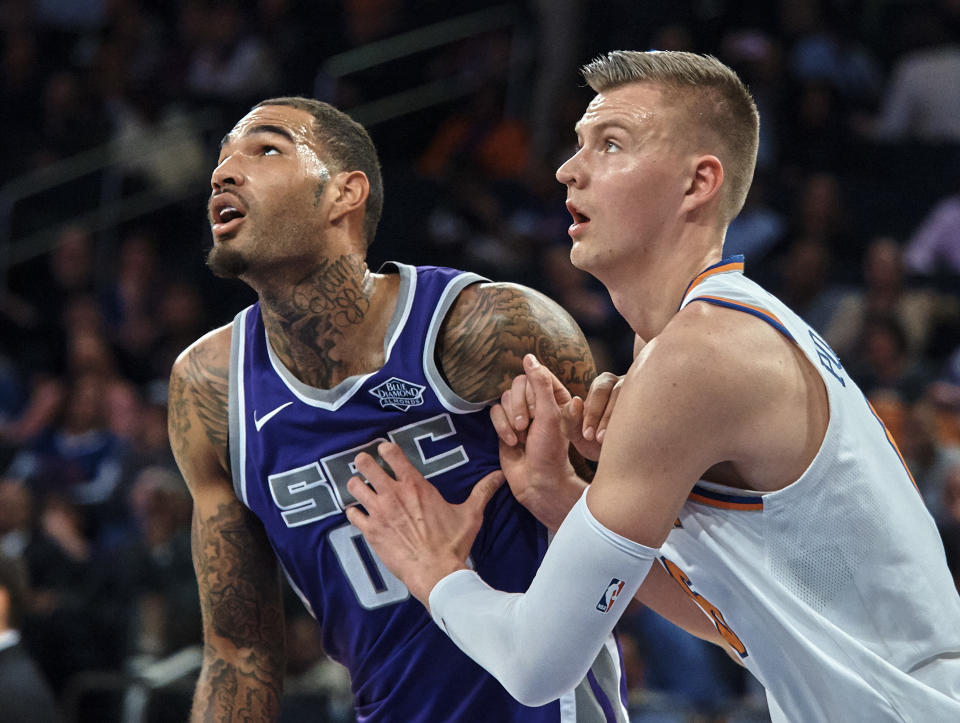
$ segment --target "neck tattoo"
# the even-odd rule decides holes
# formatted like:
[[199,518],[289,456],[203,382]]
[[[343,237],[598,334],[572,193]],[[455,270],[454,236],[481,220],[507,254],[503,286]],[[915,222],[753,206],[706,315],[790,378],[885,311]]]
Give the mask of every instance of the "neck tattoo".
[[373,289],[373,282],[362,255],[352,254],[327,261],[294,285],[287,298],[274,297],[263,301],[261,306],[270,341],[280,360],[305,383],[322,388],[329,388],[335,379],[351,375],[346,364],[358,361],[350,356],[342,357],[342,345],[351,328],[356,328],[368,317]]

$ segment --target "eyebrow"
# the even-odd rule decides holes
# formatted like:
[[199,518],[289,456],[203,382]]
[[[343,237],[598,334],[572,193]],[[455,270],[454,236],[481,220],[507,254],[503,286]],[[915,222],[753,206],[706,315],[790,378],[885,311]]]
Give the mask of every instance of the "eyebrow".
[[600,133],[612,127],[628,132],[627,124],[617,118],[611,118],[592,123],[588,122],[585,124],[581,121],[577,122],[574,127],[574,133],[581,134],[585,126],[596,133]]
[[[242,135],[245,137],[256,134],[275,134],[280,136],[295,144],[296,142],[294,137],[289,130],[281,126],[266,124],[261,124],[252,127]],[[221,149],[235,138],[229,133],[221,139],[220,146]]]

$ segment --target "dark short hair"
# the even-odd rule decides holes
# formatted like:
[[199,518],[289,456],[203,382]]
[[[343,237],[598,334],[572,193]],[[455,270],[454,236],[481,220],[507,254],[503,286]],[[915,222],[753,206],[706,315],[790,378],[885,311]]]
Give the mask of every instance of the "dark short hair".
[[338,172],[360,170],[367,176],[370,186],[364,222],[364,232],[367,248],[373,241],[382,212],[384,196],[381,167],[376,149],[366,129],[347,114],[327,103],[309,98],[297,96],[287,96],[267,99],[256,104],[254,108],[266,106],[287,106],[308,112],[314,117],[313,130],[317,140]]
[[759,117],[755,103],[748,89],[733,70],[712,56],[678,51],[612,51],[583,66],[581,70],[583,77],[593,90],[599,93],[635,82],[648,82],[661,88],[684,107],[686,122],[695,129],[697,138],[705,134],[718,146],[718,155],[724,168],[727,188],[721,210],[727,223],[741,211],[752,181],[757,155],[759,132]]

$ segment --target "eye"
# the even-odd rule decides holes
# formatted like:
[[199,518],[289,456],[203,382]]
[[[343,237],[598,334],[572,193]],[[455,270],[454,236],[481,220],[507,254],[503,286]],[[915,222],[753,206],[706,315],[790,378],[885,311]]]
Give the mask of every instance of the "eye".
[[613,140],[608,139],[604,141],[604,151],[609,153],[610,152],[617,152],[621,150],[621,147]]
[[263,145],[261,151],[263,155],[275,155],[280,153],[280,151],[277,147],[270,145]]

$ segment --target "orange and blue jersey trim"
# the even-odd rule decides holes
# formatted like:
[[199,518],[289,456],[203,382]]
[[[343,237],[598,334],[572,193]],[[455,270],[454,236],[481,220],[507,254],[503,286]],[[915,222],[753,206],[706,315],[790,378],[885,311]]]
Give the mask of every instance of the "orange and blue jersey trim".
[[764,320],[779,331],[786,337],[792,341],[796,341],[791,333],[779,319],[779,318],[767,310],[747,303],[716,296],[705,295],[692,298],[689,303],[696,301],[704,301],[715,305],[742,311]]
[[743,511],[763,511],[763,498],[758,496],[740,495],[718,492],[696,484],[688,496],[688,501],[719,508]]
[[889,430],[865,395],[864,399],[874,417],[881,426],[888,441],[895,452],[914,487],[920,492],[919,488],[907,464],[892,435]]
[[[779,319],[768,310],[746,303],[723,297],[708,295],[694,297],[686,302],[703,301],[716,305],[748,313],[766,321],[792,341],[796,342],[793,336]],[[684,300],[692,289],[710,276],[721,273],[734,272],[742,273],[744,269],[744,256],[736,255],[727,258],[707,268],[692,280],[685,291],[683,296]]]
[[694,278],[688,285],[685,290],[682,298],[686,298],[691,289],[707,278],[718,273],[733,272],[743,272],[745,264],[743,255],[736,255],[728,257],[713,265],[708,267]]

